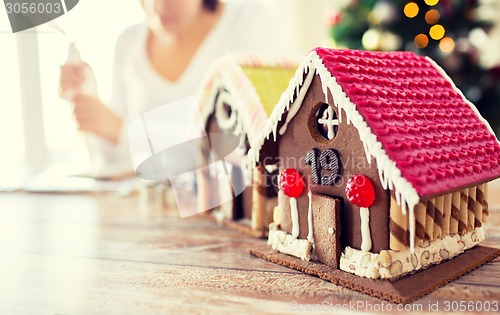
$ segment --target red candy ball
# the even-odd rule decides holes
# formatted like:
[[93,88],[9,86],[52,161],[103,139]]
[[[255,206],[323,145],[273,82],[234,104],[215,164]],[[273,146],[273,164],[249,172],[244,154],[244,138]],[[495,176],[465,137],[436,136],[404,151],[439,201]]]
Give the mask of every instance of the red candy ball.
[[356,174],[351,177],[348,181],[346,187],[346,194],[349,201],[353,204],[359,207],[369,208],[373,203],[375,199],[375,195],[374,188],[369,178],[364,175]]
[[297,170],[291,168],[284,170],[281,174],[279,178],[279,188],[286,196],[294,198],[299,197],[302,192],[304,187],[304,183],[301,176]]

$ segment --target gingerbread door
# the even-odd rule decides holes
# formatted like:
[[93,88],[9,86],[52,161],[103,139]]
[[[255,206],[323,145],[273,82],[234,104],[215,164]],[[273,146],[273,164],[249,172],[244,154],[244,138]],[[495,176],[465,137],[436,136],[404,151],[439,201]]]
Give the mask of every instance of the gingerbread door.
[[315,253],[318,260],[327,265],[334,268],[338,268],[341,250],[340,239],[340,207],[341,203],[340,199],[318,194],[312,194],[312,201],[313,233],[315,248]]

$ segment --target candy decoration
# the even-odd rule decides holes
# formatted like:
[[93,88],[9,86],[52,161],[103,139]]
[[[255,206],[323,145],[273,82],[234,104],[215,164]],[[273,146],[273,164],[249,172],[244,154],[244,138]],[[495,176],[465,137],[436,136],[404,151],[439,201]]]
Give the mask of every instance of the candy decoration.
[[297,170],[290,168],[283,171],[280,176],[279,181],[279,188],[286,196],[290,197],[290,204],[292,223],[292,236],[296,238],[300,235],[299,219],[298,210],[296,197],[300,196],[302,192],[304,187],[304,183],[301,176]]
[[288,168],[281,173],[279,180],[279,187],[282,192],[286,195],[291,198],[295,198],[299,196],[302,192],[304,187],[304,183],[301,176],[297,170],[290,168]]
[[369,178],[364,175],[356,174],[351,177],[348,181],[346,187],[346,194],[350,202],[355,205],[361,207],[369,208],[373,204],[375,197],[374,189],[372,184]]
[[373,203],[375,199],[375,195],[374,188],[369,178],[364,175],[356,174],[349,179],[346,186],[346,195],[349,201],[360,208],[361,226],[361,233],[362,239],[361,250],[366,252],[370,251],[372,244],[370,235],[369,220],[369,208]]

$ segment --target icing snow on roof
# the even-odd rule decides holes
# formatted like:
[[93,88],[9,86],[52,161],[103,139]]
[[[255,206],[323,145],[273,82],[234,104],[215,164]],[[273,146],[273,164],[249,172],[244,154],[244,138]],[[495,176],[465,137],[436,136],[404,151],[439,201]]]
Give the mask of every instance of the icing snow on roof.
[[414,187],[420,197],[428,197],[463,188],[480,182],[484,182],[500,176],[500,147],[496,138],[489,127],[480,117],[476,110],[455,87],[449,78],[429,59],[409,52],[377,53],[362,51],[332,50],[318,48],[315,51],[328,71],[332,75],[363,118],[388,156],[400,171],[402,176]]
[[[236,133],[246,134],[250,142],[267,121],[268,115],[272,110],[266,107],[274,106],[291,78],[298,63],[294,60],[283,57],[271,56],[256,52],[234,52],[214,61],[205,75],[197,95],[202,122],[193,124],[197,127],[200,125],[204,127],[209,117],[214,111],[214,106],[219,106],[223,103],[227,104],[238,113]],[[262,88],[267,85],[267,89]]]

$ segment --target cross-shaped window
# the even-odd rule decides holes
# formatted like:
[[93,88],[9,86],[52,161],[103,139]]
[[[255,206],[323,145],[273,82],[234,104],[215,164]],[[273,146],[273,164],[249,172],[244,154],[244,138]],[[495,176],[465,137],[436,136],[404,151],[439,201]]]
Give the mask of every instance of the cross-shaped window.
[[318,119],[317,124],[319,133],[326,139],[330,140],[334,139],[336,135],[338,130],[339,122],[337,115],[332,106],[330,106],[327,104],[323,104],[318,111],[317,117]]

